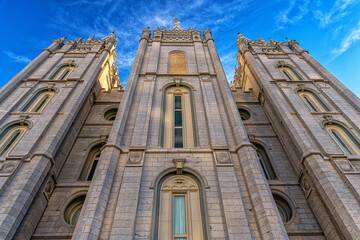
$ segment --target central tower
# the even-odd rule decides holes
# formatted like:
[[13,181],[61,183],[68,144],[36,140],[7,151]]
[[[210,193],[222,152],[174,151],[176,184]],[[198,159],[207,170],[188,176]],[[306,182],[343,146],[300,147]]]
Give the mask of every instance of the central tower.
[[[286,238],[286,232],[273,200],[265,178],[263,177],[254,147],[248,139],[225,75],[210,31],[206,28],[202,36],[200,30],[190,28],[183,30],[175,19],[175,26],[169,30],[156,28],[153,32],[152,38],[149,28],[144,29],[123,97],[107,142],[102,149],[101,156],[72,239],[103,238],[130,239],[134,238],[167,239],[209,239],[213,237],[236,239],[251,239],[252,229],[258,229],[265,238]],[[244,187],[238,182],[241,177],[248,179]],[[251,189],[251,194],[240,192],[243,187]],[[253,208],[247,202],[255,202],[254,211],[244,210]]]

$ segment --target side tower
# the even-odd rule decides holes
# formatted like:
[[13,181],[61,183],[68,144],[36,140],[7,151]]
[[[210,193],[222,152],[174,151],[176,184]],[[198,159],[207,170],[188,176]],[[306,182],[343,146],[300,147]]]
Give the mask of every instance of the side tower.
[[116,37],[112,34],[102,39],[96,39],[92,37],[82,42],[82,38],[64,42],[65,38],[57,39],[35,59],[0,90],[0,195],[0,239],[30,239],[45,209],[51,201],[55,186],[59,188],[58,182],[61,170],[83,123],[101,90],[111,92],[120,88],[120,84],[114,63],[116,59],[116,53],[114,49],[116,45]]
[[[296,41],[287,39],[287,43],[278,42],[270,39],[269,43],[260,38],[255,41],[248,39],[239,33],[237,41],[238,51],[237,59],[239,66],[235,68],[235,77],[231,87],[251,141],[263,148],[271,155],[270,160],[261,155],[260,161],[264,164],[263,169],[268,175],[268,180],[270,187],[274,193],[281,191],[282,195],[287,195],[286,203],[296,207],[291,211],[304,223],[308,222],[307,227],[302,229],[296,229],[293,221],[288,221],[285,225],[289,235],[294,235],[296,231],[306,232],[312,228],[313,233],[307,234],[321,235],[316,228],[317,223],[321,226],[323,233],[327,239],[357,239],[360,235],[360,209],[359,205],[360,153],[360,100],[348,89],[315,60],[307,51],[302,49]],[[266,166],[266,162],[275,163],[278,173]],[[312,208],[312,213],[305,215],[306,211],[302,208],[308,205]],[[253,126],[264,124],[262,131],[253,130]],[[280,162],[285,158],[289,159],[291,166]],[[279,155],[276,149],[280,149],[287,155]],[[305,196],[305,200],[299,192],[300,186]],[[274,146],[271,137],[280,143]],[[277,202],[280,212],[283,204]],[[284,166],[289,173],[284,175]],[[317,221],[311,220],[313,213]],[[295,172],[296,180],[292,177]]]

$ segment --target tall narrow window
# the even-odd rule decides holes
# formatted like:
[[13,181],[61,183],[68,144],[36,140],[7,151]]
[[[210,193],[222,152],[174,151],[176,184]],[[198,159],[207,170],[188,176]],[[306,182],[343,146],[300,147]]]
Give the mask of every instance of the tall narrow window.
[[279,69],[287,80],[290,81],[300,81],[302,80],[300,76],[296,72],[293,68],[286,66],[280,66],[278,67]]
[[28,112],[41,112],[46,106],[50,101],[53,96],[54,96],[55,92],[52,90],[44,90],[38,92],[33,96],[29,102],[25,104],[25,105],[21,110],[21,111]]
[[257,155],[260,162],[260,164],[267,180],[272,180],[276,179],[276,175],[272,165],[268,156],[265,149],[260,145],[255,143],[253,143],[256,148]]
[[17,144],[23,136],[27,130],[29,128],[25,125],[21,126],[22,125],[12,125],[1,132],[0,137],[0,157],[4,157],[8,155],[11,151]]
[[329,109],[316,94],[310,91],[304,90],[306,91],[303,91],[299,92],[299,96],[300,96],[305,104],[306,104],[310,111],[315,112],[325,112],[329,111]]
[[160,199],[156,201],[159,203],[158,209],[159,213],[158,226],[156,239],[163,240],[200,240],[204,239],[203,217],[201,207],[202,206],[198,184],[190,177],[183,175],[175,175],[166,179],[160,187]]
[[178,194],[174,195],[173,205],[174,225],[174,239],[180,240],[185,239],[187,239],[186,214],[186,201],[185,199],[186,195],[181,194],[177,195]]
[[174,147],[177,148],[182,148],[183,146],[183,123],[181,97],[182,96],[174,96],[174,139]]
[[65,65],[58,67],[58,68],[50,77],[51,80],[66,80],[69,76],[73,70],[74,68],[74,66],[72,65]]
[[95,146],[90,150],[85,163],[79,179],[81,181],[91,181],[93,178],[98,162],[100,158],[101,152],[100,150],[102,146],[102,144],[99,144]]
[[190,148],[194,147],[196,143],[195,139],[194,118],[193,105],[192,98],[192,94],[188,88],[179,86],[181,87],[170,87],[164,90],[163,103],[161,122],[160,145],[166,148],[184,148],[182,147]]
[[169,55],[169,73],[172,74],[186,74],[186,61],[185,54],[181,52],[176,52]]
[[338,124],[329,124],[325,126],[328,132],[332,138],[337,144],[344,153],[348,155],[360,155],[360,144],[357,138],[350,133],[349,130]]

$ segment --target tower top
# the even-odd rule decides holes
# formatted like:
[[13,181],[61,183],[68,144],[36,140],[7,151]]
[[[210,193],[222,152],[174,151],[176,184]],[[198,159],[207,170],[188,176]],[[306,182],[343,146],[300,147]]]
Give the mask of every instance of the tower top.
[[172,30],[179,29],[177,30],[182,30],[182,29],[179,24],[181,22],[177,20],[176,19],[176,18],[174,14],[173,14],[174,28],[173,26]]
[[176,18],[174,14],[175,13],[171,13],[173,14],[173,20],[175,24],[175,25],[180,23],[180,21],[176,20]]

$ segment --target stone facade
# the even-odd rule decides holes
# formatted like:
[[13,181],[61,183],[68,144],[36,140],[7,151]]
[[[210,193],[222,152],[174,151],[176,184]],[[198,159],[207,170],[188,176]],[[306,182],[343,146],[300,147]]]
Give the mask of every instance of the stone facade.
[[[26,124],[28,130],[8,155],[1,157],[0,180],[0,239],[158,239],[159,217],[161,184],[167,176],[191,176],[198,185],[197,189],[201,210],[202,233],[196,232],[205,239],[359,239],[360,233],[359,181],[360,156],[345,154],[327,132],[325,125],[339,122],[347,126],[355,143],[360,139],[360,100],[315,60],[292,39],[285,43],[275,41],[249,40],[240,34],[237,39],[238,53],[234,79],[230,89],[210,31],[206,28],[202,35],[198,29],[183,30],[177,21],[171,30],[161,29],[144,29],[125,90],[123,90],[114,65],[116,40],[113,34],[98,40],[93,38],[68,41],[57,39],[0,91],[0,131],[4,131],[10,123]],[[164,96],[168,86],[184,86],[191,91],[193,115],[194,147],[164,148],[161,142],[164,120]],[[42,112],[25,112],[22,107],[38,90],[49,87],[56,92]],[[316,93],[330,111],[312,113],[297,93],[308,89]],[[82,180],[89,156],[94,146],[101,146],[101,154],[90,181]],[[76,226],[67,221],[68,206],[77,198],[86,195]],[[62,64],[74,67],[67,79],[55,80],[51,77]],[[185,64],[169,66],[169,56],[173,53],[184,53]],[[299,79],[290,81],[279,70],[279,66],[291,66]],[[263,147],[266,160],[273,168],[273,178],[266,175],[263,156],[259,155],[259,146]],[[288,204],[289,219],[285,220],[278,197]],[[116,118],[111,121],[106,114],[112,109],[117,109]],[[238,109],[244,109],[249,116],[243,118]]]

